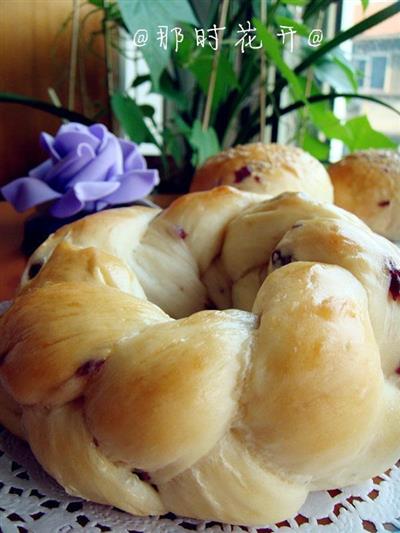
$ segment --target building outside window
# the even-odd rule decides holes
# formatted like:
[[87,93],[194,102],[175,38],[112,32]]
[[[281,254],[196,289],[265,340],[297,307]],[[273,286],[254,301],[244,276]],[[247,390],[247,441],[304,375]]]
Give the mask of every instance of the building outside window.
[[[352,41],[351,45],[346,51],[348,57],[356,69],[359,83],[359,93],[377,97],[400,111],[400,15],[396,15],[360,35]],[[354,116],[367,114],[372,126],[390,137],[395,143],[400,143],[400,117],[393,112],[375,103],[354,98],[346,107],[343,118],[350,118]],[[392,2],[371,0],[368,8],[364,13],[360,1],[344,0],[341,27],[345,29],[393,3]]]

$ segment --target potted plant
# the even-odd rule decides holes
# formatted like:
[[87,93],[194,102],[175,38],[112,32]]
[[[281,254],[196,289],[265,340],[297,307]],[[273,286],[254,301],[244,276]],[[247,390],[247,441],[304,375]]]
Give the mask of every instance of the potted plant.
[[[323,37],[327,30],[326,14],[329,8],[339,3],[335,0],[256,0],[249,2],[230,0],[197,2],[192,0],[88,0],[94,11],[102,14],[101,29],[92,37],[104,39],[108,97],[103,107],[113,109],[115,133],[123,131],[134,144],[149,143],[157,147],[160,154],[156,161],[161,178],[156,190],[163,193],[182,193],[188,190],[194,168],[225,147],[257,140],[277,142],[280,127],[287,116],[294,116],[292,142],[304,148],[322,161],[328,161],[330,139],[340,139],[349,151],[371,147],[396,147],[393,141],[371,127],[366,115],[342,121],[334,115],[331,104],[337,98],[366,99],[391,109],[394,114],[400,114],[395,108],[379,99],[358,92],[358,74],[339,49],[341,44],[400,12],[400,4],[395,2],[344,31],[339,31],[330,38]],[[136,75],[127,88],[117,88],[112,71],[116,57],[125,53],[121,44],[121,36],[136,45],[147,65],[149,73]],[[99,119],[86,117],[66,108],[16,95],[0,93],[0,102],[28,105],[84,125],[91,125]],[[155,106],[140,103],[132,93],[137,87],[158,95],[164,100],[164,120],[161,125],[155,122]],[[299,45],[292,50],[292,38],[297,39]],[[79,47],[75,46],[76,55],[79,61]],[[363,7],[368,6],[368,0],[362,0]]]

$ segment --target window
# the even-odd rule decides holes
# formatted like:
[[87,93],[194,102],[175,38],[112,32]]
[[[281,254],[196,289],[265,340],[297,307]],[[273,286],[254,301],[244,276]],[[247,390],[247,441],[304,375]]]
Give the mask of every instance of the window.
[[366,59],[360,59],[356,58],[354,61],[354,65],[357,71],[357,74],[358,84],[360,88],[363,88],[365,83],[366,69],[367,62]]
[[386,77],[390,64],[388,55],[373,55],[369,57],[353,57],[352,62],[356,70],[359,87],[360,89],[364,89],[364,93],[371,89],[382,92],[385,90]]
[[387,60],[386,56],[376,56],[372,57],[371,68],[371,76],[370,87],[373,89],[383,89],[385,84],[385,79]]

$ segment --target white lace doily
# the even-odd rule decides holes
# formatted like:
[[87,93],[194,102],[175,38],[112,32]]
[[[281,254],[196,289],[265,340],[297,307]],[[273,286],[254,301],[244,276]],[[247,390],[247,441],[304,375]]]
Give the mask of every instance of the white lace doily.
[[[229,525],[211,521],[205,522],[175,516],[171,513],[160,517],[138,518],[111,507],[95,504],[70,496],[50,477],[43,470],[33,456],[28,445],[5,430],[0,428],[0,532],[5,533],[68,533],[72,532],[95,533],[110,531],[120,533],[185,533],[189,531],[212,533],[239,533],[245,531],[252,533],[263,533],[299,531],[303,533],[319,533],[400,532],[400,461],[390,470],[363,484],[340,490],[323,491],[312,493],[296,517],[280,523],[257,528]],[[0,303],[0,314],[8,305]]]
[[281,533],[298,530],[302,533],[344,533],[400,531],[400,462],[389,471],[363,484],[339,490],[312,492],[296,518],[258,529],[244,526],[232,526],[209,521],[204,522],[178,517],[170,513],[161,517],[138,518],[111,507],[99,505],[68,496],[60,486],[46,474],[34,458],[28,445],[3,429],[0,433],[0,523],[3,533],[66,533],[73,532],[96,533],[109,531],[125,533],[171,533],[193,531],[212,533],[238,533],[244,531],[252,533]]

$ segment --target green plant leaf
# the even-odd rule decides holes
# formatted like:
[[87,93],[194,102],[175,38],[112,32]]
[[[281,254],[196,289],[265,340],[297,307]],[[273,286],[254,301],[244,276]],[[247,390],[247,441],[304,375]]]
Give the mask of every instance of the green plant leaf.
[[[352,91],[356,92],[358,89],[358,83],[355,68],[346,57],[340,47],[337,47],[329,52],[321,58],[317,60],[314,66],[316,76],[319,81],[327,82],[338,91]],[[303,44],[302,52],[306,58],[310,54],[310,48]]]
[[112,95],[111,102],[112,108],[120,124],[131,140],[138,143],[147,142],[156,144],[158,146],[157,142],[144,120],[144,117],[141,109],[132,98],[121,92],[117,92]]
[[279,15],[275,15],[275,20],[278,26],[289,26],[293,27],[293,30],[297,32],[298,35],[308,38],[309,34],[311,30],[309,27],[304,24],[299,22],[292,18],[284,16]]
[[147,75],[140,75],[135,78],[132,83],[131,87],[134,88],[146,82],[151,81],[151,78],[149,74],[145,74]]
[[[215,87],[213,97],[212,109],[215,109],[226,97],[229,91],[239,86],[238,82],[232,65],[224,52],[220,52]],[[200,50],[198,54],[188,66],[189,70],[193,73],[202,91],[207,95],[214,56],[214,51],[209,47]]]
[[164,97],[169,100],[173,101],[178,109],[182,110],[186,110],[188,107],[188,100],[185,94],[178,87],[167,71],[164,71],[161,76],[159,82],[158,92]]
[[82,22],[83,22],[92,14],[98,10],[103,10],[103,19],[106,21],[112,21],[121,27],[126,31],[128,30],[121,16],[121,13],[119,7],[116,2],[111,2],[111,3],[107,0],[88,0],[87,4],[95,5],[97,9],[92,11],[88,13],[83,17]]
[[356,71],[353,66],[347,64],[347,62],[343,62],[340,58],[334,57],[333,60],[345,74],[350,84],[350,90],[357,92],[358,90],[358,83]]
[[364,11],[366,10],[369,4],[369,0],[361,0],[362,6]]
[[155,111],[154,107],[148,104],[143,104],[139,106],[139,107],[143,117],[153,119]]
[[206,159],[220,151],[220,147],[216,133],[214,129],[210,127],[204,132],[200,121],[196,120],[193,125],[189,141],[194,151],[192,162],[193,166],[201,165]]
[[372,128],[367,116],[364,115],[355,117],[347,121],[344,126],[348,136],[347,146],[352,151],[370,148],[397,148],[397,144],[382,133],[377,131]]
[[307,0],[281,0],[283,4],[298,6],[304,7],[307,3]]
[[[332,101],[338,98],[355,98],[367,100],[380,105],[390,110],[399,116],[400,116],[400,111],[394,107],[381,100],[377,98],[372,96],[355,93],[331,93],[327,94],[316,94],[308,98],[308,103],[313,104],[314,108],[316,104],[326,101]],[[305,106],[304,101],[297,101],[284,108],[281,108],[279,111],[281,115],[283,115]]]
[[372,128],[366,115],[352,118],[343,123],[332,112],[327,109],[323,110],[310,104],[309,109],[309,113],[313,123],[325,134],[328,139],[338,139],[344,142],[351,151],[369,148],[396,148],[397,145],[386,136]]
[[[363,120],[357,121],[351,119],[346,122],[340,121],[332,111],[329,105],[329,100],[322,100],[323,97],[329,95],[315,94],[315,87],[313,84],[312,91],[314,95],[309,98],[308,115],[311,123],[329,139],[336,139],[341,140],[351,151],[358,149],[356,136],[357,138],[356,128],[360,128],[360,143],[366,148],[393,147],[393,142],[382,134],[372,129],[368,122],[365,122],[366,117],[356,117]],[[314,103],[312,102],[316,98],[321,98],[321,100]],[[286,115],[286,110],[282,108],[281,113]],[[359,97],[364,99],[364,95],[352,95]],[[374,146],[374,141],[380,146]],[[333,95],[328,96],[333,100]],[[390,108],[399,114],[394,108]],[[304,79],[301,83],[305,83]],[[368,137],[367,133],[371,134]],[[382,146],[378,143],[383,143]],[[385,143],[389,141],[387,145]]]
[[[305,121],[306,132],[301,145],[305,150],[309,151],[316,157],[321,160],[327,160],[329,153],[329,147],[317,139],[317,133],[322,132],[329,139],[329,135],[331,128],[340,124],[339,120],[332,113],[329,101],[320,101],[307,106],[307,114],[304,115],[304,104],[299,108],[301,121]],[[309,94],[308,101],[310,104],[310,99],[315,96],[321,95],[317,82],[313,81],[309,87]],[[299,76],[300,82],[304,88],[309,84],[306,76]]]
[[[213,23],[218,23],[218,15],[220,4],[218,1],[214,1],[204,2],[204,0],[190,0],[192,6],[196,11],[200,23],[200,27],[205,28],[210,28]],[[207,9],[201,9],[198,4],[205,3]]]
[[314,72],[316,79],[320,82],[325,82],[327,83],[338,92],[357,91],[358,86],[354,74],[346,65],[335,58],[327,58],[323,57],[314,66]]
[[165,153],[172,156],[177,166],[182,166],[184,162],[184,155],[182,139],[180,139],[178,135],[174,133],[171,129],[166,127],[164,130],[163,134],[165,145]]
[[158,26],[168,26],[170,30],[180,22],[186,22],[190,24],[198,24],[190,4],[188,0],[151,0],[118,0],[118,4],[121,12],[122,17],[132,36],[134,36],[138,30],[146,30],[148,37],[147,43],[140,48],[149,67],[151,77],[155,86],[157,87],[159,79],[169,60],[170,51],[173,44],[173,34],[169,32],[168,37],[167,49],[160,47],[157,37]]
[[185,38],[180,44],[178,50],[174,54],[174,58],[178,66],[185,69],[192,58],[196,44],[195,33],[192,27],[186,24],[182,24],[182,26],[185,31]]
[[174,116],[174,121],[177,127],[184,137],[185,137],[189,140],[190,137],[192,132],[192,129],[189,124],[187,124],[183,118],[178,115]]
[[314,136],[307,131],[306,130],[303,140],[302,144],[302,148],[311,154],[318,159],[326,162],[329,158],[329,146],[325,143],[322,142]]
[[313,124],[329,139],[337,138],[341,140],[347,144],[348,140],[348,134],[341,122],[329,108],[325,101],[323,107],[321,104],[315,105],[309,105],[309,116]]
[[260,20],[253,18],[253,23],[256,29],[256,33],[258,38],[262,43],[266,54],[272,61],[281,74],[286,80],[291,88],[296,98],[304,100],[304,94],[296,75],[291,68],[287,65],[282,56],[282,49],[276,37],[272,35]]
[[[390,110],[400,117],[400,111],[383,101],[371,96],[354,93],[331,93],[327,94],[314,94],[307,99],[308,110],[319,109],[321,114],[319,123],[321,131],[325,128],[327,136],[332,135],[326,128],[330,127],[333,128],[339,119],[332,120],[332,115],[334,116],[330,110],[325,104],[325,102],[332,101],[338,98],[354,98],[366,100],[380,105]],[[251,126],[247,128],[238,135],[235,140],[235,144],[247,142],[257,134],[258,130],[258,125],[253,122],[253,118],[249,122]],[[305,100],[300,100],[278,110],[280,116],[283,116],[294,111],[302,108],[306,106]],[[270,124],[273,117],[271,115],[266,118],[266,124]],[[348,134],[342,131],[346,143],[348,139]],[[300,77],[299,81],[302,82],[305,80]]]
[[315,15],[322,10],[326,10],[332,2],[333,3],[337,1],[338,0],[309,0],[308,4],[304,10],[303,19],[305,21]]

